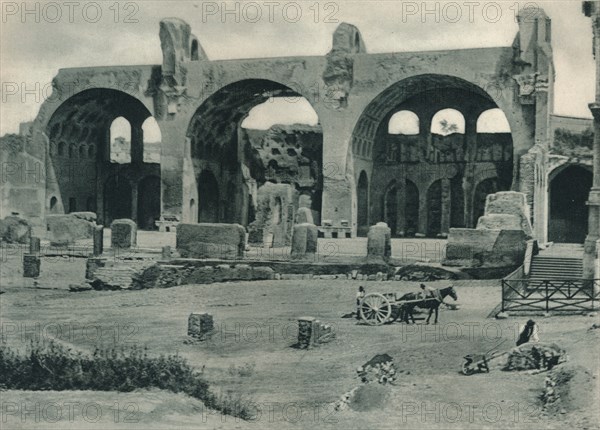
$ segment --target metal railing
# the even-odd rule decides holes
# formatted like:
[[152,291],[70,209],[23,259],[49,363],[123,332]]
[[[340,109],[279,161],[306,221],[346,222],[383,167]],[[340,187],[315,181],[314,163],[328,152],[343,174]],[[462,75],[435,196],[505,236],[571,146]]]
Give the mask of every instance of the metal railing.
[[519,279],[503,279],[502,284],[502,312],[513,311],[556,312],[579,312],[597,310],[600,298],[600,279],[555,279],[541,280]]

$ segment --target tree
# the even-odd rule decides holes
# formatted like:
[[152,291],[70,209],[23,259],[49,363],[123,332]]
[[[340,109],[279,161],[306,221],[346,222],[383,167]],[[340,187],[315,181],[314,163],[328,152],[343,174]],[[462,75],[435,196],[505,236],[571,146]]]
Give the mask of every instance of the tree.
[[440,125],[442,129],[442,131],[446,134],[450,134],[458,131],[458,127],[457,124],[453,123],[449,123],[448,120],[444,119],[440,121]]

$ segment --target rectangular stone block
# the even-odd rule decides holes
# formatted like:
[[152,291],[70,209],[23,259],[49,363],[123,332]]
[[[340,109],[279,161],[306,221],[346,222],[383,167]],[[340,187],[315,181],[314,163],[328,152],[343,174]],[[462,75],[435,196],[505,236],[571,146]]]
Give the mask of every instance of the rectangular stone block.
[[25,254],[23,257],[23,277],[31,278],[35,278],[39,276],[40,272],[41,261],[39,256],[31,254]]
[[133,220],[127,219],[117,219],[112,222],[111,227],[111,246],[114,248],[126,248],[135,247],[137,243],[137,225]]
[[294,259],[314,258],[317,251],[318,230],[315,225],[307,223],[294,225],[293,231],[291,253],[291,257]]
[[179,224],[177,229],[176,244],[177,249],[182,257],[187,258],[212,258],[235,259],[243,258],[244,254],[246,233],[244,227],[238,224],[199,223],[201,224]]
[[214,324],[212,315],[207,313],[191,313],[188,319],[188,328],[187,335],[199,339],[203,339],[207,336],[211,334],[214,329]]
[[520,220],[520,227],[528,237],[532,237],[532,228],[530,220],[530,209],[528,204],[526,195],[524,193],[512,191],[505,191],[487,195],[485,210],[485,215],[497,214],[512,215],[518,216]]
[[386,223],[380,222],[375,225],[370,227],[368,232],[367,247],[367,258],[370,260],[387,260],[391,255],[391,230]]
[[29,246],[29,253],[32,254],[39,254],[39,253],[41,249],[41,241],[39,237],[35,237],[33,235],[30,239]]

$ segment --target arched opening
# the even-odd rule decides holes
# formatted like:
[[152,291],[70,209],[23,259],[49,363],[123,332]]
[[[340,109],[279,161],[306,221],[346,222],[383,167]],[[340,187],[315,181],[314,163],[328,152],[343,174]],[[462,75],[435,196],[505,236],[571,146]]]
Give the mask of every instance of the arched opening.
[[57,209],[58,201],[57,197],[53,196],[52,196],[50,200],[49,209],[50,209],[50,213],[54,214],[57,213]]
[[[268,80],[251,79],[236,82],[219,89],[198,108],[190,123],[187,134],[190,142],[193,165],[197,175],[207,168],[213,173],[217,187],[223,195],[227,194],[227,205],[223,205],[217,213],[217,222],[237,222],[256,232],[251,238],[267,237],[263,230],[272,228],[274,198],[264,202],[257,200],[267,195],[258,191],[268,184],[287,185],[291,196],[306,192],[313,196],[311,209],[320,215],[321,201],[316,201],[322,189],[322,132],[317,115],[309,102],[294,90],[284,85]],[[292,223],[285,219],[280,230],[288,236],[291,231]],[[291,204],[294,212],[297,208],[297,198],[285,203],[284,213]],[[202,196],[197,203],[202,208]]]
[[196,203],[195,199],[190,199],[189,205],[190,221],[194,223],[197,222],[197,215]]
[[[142,162],[141,151],[143,134],[138,125],[143,123],[151,114],[144,104],[136,98],[121,91],[103,88],[95,88],[79,92],[65,100],[53,113],[46,127],[50,142],[59,142],[57,151],[63,155],[55,156],[51,155],[50,161],[56,174],[56,184],[47,185],[47,191],[52,194],[57,186],[61,195],[75,197],[80,210],[97,206],[98,223],[109,225],[115,216],[136,217],[131,211],[131,193],[126,182],[137,183],[143,178],[150,175],[160,176],[160,166],[156,164],[146,164]],[[60,174],[71,168],[64,156],[65,149],[68,153],[70,145],[74,145],[74,156],[79,158],[81,176],[75,182],[70,174]],[[113,177],[119,177],[119,187],[105,186]],[[66,196],[61,207],[61,211],[69,209]],[[104,221],[104,214],[109,214],[110,218]],[[122,198],[123,192],[128,197]],[[133,156],[136,162],[132,163]],[[97,186],[99,180],[101,185]]]
[[[411,181],[424,195],[418,205],[419,192],[413,192],[417,197],[415,204],[404,208],[404,220],[398,217],[398,232],[409,236],[409,222],[413,223],[417,235],[446,235],[450,227],[472,227],[473,207],[475,188],[481,178],[495,177],[499,190],[509,189],[513,178],[513,153],[511,133],[502,132],[477,134],[476,124],[481,112],[499,109],[494,99],[479,86],[458,77],[435,74],[425,74],[408,78],[393,84],[374,98],[360,117],[353,131],[351,148],[354,152],[354,170],[372,171],[369,181],[369,200],[380,202],[384,200],[390,178],[400,181]],[[385,205],[369,205],[368,219],[372,220],[385,219]],[[400,111],[406,118],[413,117],[413,130],[395,128]],[[412,187],[401,191],[398,201],[407,200]],[[420,123],[417,131],[413,114],[417,117]]]
[[414,112],[405,110],[394,113],[391,117],[388,123],[388,134],[399,135],[418,135],[420,131],[420,127],[419,118]]
[[137,218],[139,228],[145,230],[156,230],[157,228],[155,222],[160,219],[161,211],[161,205],[160,196],[161,190],[160,177],[151,175],[144,178],[139,182],[138,189],[138,195]]
[[68,157],[71,159],[75,158],[77,153],[75,144],[70,144],[69,147],[69,152]]
[[465,118],[461,112],[455,109],[447,108],[436,112],[431,121],[431,133],[443,136],[447,136],[456,133],[465,134]]
[[110,162],[121,164],[131,163],[131,144],[132,138],[130,121],[121,116],[113,120],[110,127]]
[[441,225],[442,219],[442,187],[441,180],[437,180],[431,184],[427,192],[427,236],[432,237],[436,237],[442,233]]
[[368,220],[368,194],[369,192],[368,179],[365,171],[362,171],[359,176],[357,187],[357,227],[359,236],[366,236],[369,227]]
[[587,202],[592,184],[593,174],[583,166],[573,165],[565,168],[554,175],[550,182],[549,205],[549,218],[548,237],[550,241],[564,243],[583,243],[587,234],[588,226],[588,211]]
[[143,163],[160,163],[160,155],[162,138],[162,134],[159,125],[154,117],[149,117],[142,123],[143,143]]
[[397,217],[398,213],[398,191],[395,180],[393,181],[387,186],[387,190],[384,196],[384,207],[383,211],[384,215],[384,220],[391,229],[392,235],[396,235],[398,221]]
[[476,225],[480,217],[484,215],[487,196],[490,194],[493,194],[499,191],[497,179],[495,178],[489,178],[480,182],[476,187],[473,198],[474,199],[473,206],[473,217],[474,225]]
[[511,132],[509,123],[503,111],[497,107],[493,109],[489,109],[481,113],[478,119],[477,118],[476,129],[477,133],[509,133]]
[[104,199],[103,204],[104,208],[103,219],[103,224],[108,226],[116,219],[126,218],[131,219],[132,217],[132,191],[131,186],[127,178],[116,175],[107,179],[104,185],[104,191],[103,195]]
[[205,169],[200,175],[198,179],[198,197],[199,201],[198,208],[198,222],[203,223],[214,223],[219,222],[219,190],[218,183],[213,173]]

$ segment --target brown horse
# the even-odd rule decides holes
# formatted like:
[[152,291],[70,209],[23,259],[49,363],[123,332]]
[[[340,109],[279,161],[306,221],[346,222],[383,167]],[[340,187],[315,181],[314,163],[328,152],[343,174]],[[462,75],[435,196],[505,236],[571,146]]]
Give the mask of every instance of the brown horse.
[[[409,317],[412,319],[413,325],[415,322],[413,313],[416,306],[423,309],[429,309],[429,314],[426,320],[426,324],[429,324],[430,319],[434,310],[435,310],[435,319],[434,324],[437,324],[438,320],[438,312],[441,301],[430,297],[423,299],[421,294],[417,293],[407,293],[399,298],[398,301],[409,300],[422,300],[414,302],[407,303],[402,306],[402,320],[409,324]],[[436,296],[440,297],[442,301],[446,296],[450,296],[456,301],[458,297],[454,287],[450,286],[442,289],[438,289]]]

